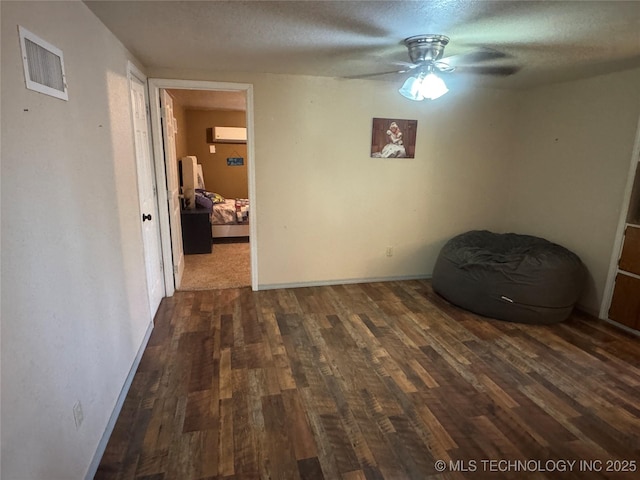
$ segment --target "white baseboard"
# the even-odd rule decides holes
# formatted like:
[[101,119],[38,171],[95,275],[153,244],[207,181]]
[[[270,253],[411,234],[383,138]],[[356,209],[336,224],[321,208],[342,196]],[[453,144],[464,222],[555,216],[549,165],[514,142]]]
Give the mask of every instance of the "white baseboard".
[[95,476],[101,460],[118,418],[125,400],[142,357],[147,345],[154,326],[153,320],[148,327],[121,391],[116,402],[114,409],[110,417],[104,432],[85,476],[85,480],[92,480]]
[[627,326],[606,318],[604,321],[612,326],[617,328],[630,334],[632,334],[640,337],[640,331],[639,331]]
[[332,280],[305,282],[288,283],[278,284],[258,284],[258,290],[284,289],[287,288],[299,288],[321,286],[326,286],[346,284],[385,282],[409,280],[413,280],[430,279],[432,275],[428,274],[423,275],[388,277],[381,277],[365,278]]
[[640,331],[627,326],[610,319],[606,315],[604,318],[599,316],[600,312],[582,305],[576,305],[576,309],[580,310],[585,313],[606,323],[616,328],[626,332],[640,337]]

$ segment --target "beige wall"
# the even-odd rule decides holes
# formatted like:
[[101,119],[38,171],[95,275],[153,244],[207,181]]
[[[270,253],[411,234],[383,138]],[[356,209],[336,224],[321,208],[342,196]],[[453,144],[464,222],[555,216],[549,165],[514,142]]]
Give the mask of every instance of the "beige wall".
[[[9,480],[66,480],[83,478],[96,451],[119,394],[150,323],[142,245],[126,66],[131,56],[82,2],[2,2],[1,6],[2,116],[1,131],[2,269],[2,389],[2,478]],[[18,23],[63,50],[69,93],[69,102],[26,90],[17,32]],[[78,399],[84,410],[84,423],[76,430],[72,410]]]
[[[471,228],[500,228],[502,217],[503,173],[511,155],[512,94],[486,91],[477,94],[443,97],[439,103],[417,103],[399,98],[395,84],[324,79],[270,79],[268,94],[263,91],[256,115],[256,154],[259,240],[269,254],[261,257],[261,285],[429,275],[442,244],[452,235]],[[374,117],[418,120],[415,159],[370,159],[371,130]],[[385,257],[386,246],[394,247],[394,257]]]
[[[154,77],[253,83],[254,87],[257,203],[254,207],[259,239],[259,284],[263,286],[328,282],[357,279],[429,275],[441,244],[453,234],[475,227],[540,235],[567,246],[580,255],[589,270],[589,284],[579,304],[587,310],[596,314],[602,299],[638,118],[638,71],[620,73],[525,91],[499,92],[486,89],[451,93],[435,102],[412,103],[399,98],[392,83],[272,75],[216,74],[155,69]],[[372,117],[418,119],[418,138],[415,160],[374,160],[367,157]],[[394,246],[396,254],[391,259],[384,256],[385,246]]]
[[[247,144],[233,144],[215,143],[216,153],[210,153],[209,146],[207,142],[206,130],[215,126],[246,127],[246,113],[241,111],[218,111],[189,109],[186,113],[188,126],[187,139],[189,155],[195,155],[203,168],[204,179],[207,189],[228,198],[248,198],[247,155]],[[227,157],[244,157],[244,166],[227,166]]]
[[509,181],[512,189],[506,202],[509,207],[507,226],[510,230],[542,236],[566,246],[579,254],[589,269],[588,287],[579,303],[586,309],[597,316],[601,304],[627,179],[640,110],[640,69],[543,87],[520,94],[516,148],[511,167]]
[[[512,144],[516,93],[484,90],[451,94],[435,102],[414,103],[399,97],[395,83],[279,75],[210,74],[157,69],[150,72],[152,77],[244,82],[254,84],[256,199],[252,214],[257,222],[260,286],[349,281],[355,279],[425,276],[430,274],[440,247],[452,235],[471,228],[501,229],[504,222],[507,168],[513,157]],[[416,159],[373,159],[369,157],[372,121],[374,117],[418,119]],[[394,247],[394,257],[385,257],[386,246]]]

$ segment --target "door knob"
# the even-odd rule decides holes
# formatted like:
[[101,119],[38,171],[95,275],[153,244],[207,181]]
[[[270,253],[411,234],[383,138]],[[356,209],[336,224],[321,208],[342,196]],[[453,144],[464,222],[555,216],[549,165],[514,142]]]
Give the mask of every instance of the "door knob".
[[147,220],[152,220],[152,215],[150,214],[143,214],[142,217],[143,222]]

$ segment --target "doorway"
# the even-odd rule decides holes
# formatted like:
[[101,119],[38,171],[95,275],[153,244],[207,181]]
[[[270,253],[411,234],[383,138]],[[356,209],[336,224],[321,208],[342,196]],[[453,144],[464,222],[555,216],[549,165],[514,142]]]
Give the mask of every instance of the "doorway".
[[[168,185],[165,162],[165,147],[163,143],[160,95],[167,90],[174,100],[174,113],[177,132],[176,147],[178,158],[188,155],[196,157],[203,173],[205,190],[210,193],[226,192],[226,197],[245,199],[250,209],[250,217],[244,237],[226,236],[215,240],[210,254],[185,255],[184,260],[185,269],[181,289],[201,289],[216,288],[216,278],[222,281],[227,274],[229,282],[238,281],[231,278],[237,272],[233,265],[242,255],[248,266],[247,279],[240,283],[250,284],[253,290],[257,290],[257,252],[255,184],[255,171],[253,150],[253,94],[251,85],[162,79],[149,79],[149,86],[152,103],[151,109],[154,138],[154,151],[157,168],[162,171],[164,183]],[[222,123],[237,123],[242,120],[246,126],[246,143],[230,144],[211,142],[205,131]],[[200,266],[201,272],[211,271],[213,281],[210,287],[189,288],[190,268],[194,266]],[[182,234],[169,219],[168,208],[161,208],[161,225],[173,239]],[[175,255],[179,255],[169,242],[163,242],[163,256],[175,265]],[[242,99],[244,111],[239,110],[221,102],[237,101],[238,97]],[[168,195],[166,189],[159,197],[159,205],[168,205]],[[173,294],[176,288],[176,279],[173,272],[170,279],[174,289],[166,294]],[[233,185],[233,177],[237,180],[244,177],[244,186],[237,184]],[[184,112],[196,112],[180,119]],[[231,267],[225,275],[224,266]]]
[[[172,109],[177,131],[175,138],[176,157],[180,163],[189,162],[188,166],[178,169],[185,175],[193,164],[192,156],[197,159],[199,189],[195,193],[196,211],[209,208],[209,221],[213,226],[208,230],[204,213],[203,233],[213,238],[213,246],[208,242],[209,238],[202,238],[196,224],[198,216],[188,212],[182,214],[182,237],[185,244],[185,270],[179,290],[207,290],[251,286],[250,263],[250,233],[247,225],[250,220],[250,204],[248,198],[247,151],[246,139],[241,134],[246,132],[246,92],[210,91],[175,89],[164,90],[171,97]],[[228,130],[234,133],[238,138],[229,140]]]

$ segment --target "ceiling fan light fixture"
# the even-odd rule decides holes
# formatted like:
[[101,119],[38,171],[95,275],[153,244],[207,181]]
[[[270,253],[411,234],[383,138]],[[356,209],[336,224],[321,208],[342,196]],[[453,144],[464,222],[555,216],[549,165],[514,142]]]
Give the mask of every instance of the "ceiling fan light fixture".
[[421,78],[417,78],[411,75],[404,83],[402,87],[399,89],[399,93],[406,98],[415,101],[423,101],[424,97],[421,92]]
[[449,91],[445,83],[441,78],[431,71],[422,71],[416,76],[410,76],[399,90],[399,93],[406,98],[415,101],[421,101],[425,99],[435,100],[445,94]]
[[432,72],[429,72],[422,80],[419,89],[419,93],[425,98],[429,99],[434,100],[444,95],[449,91],[444,81],[438,76]]

